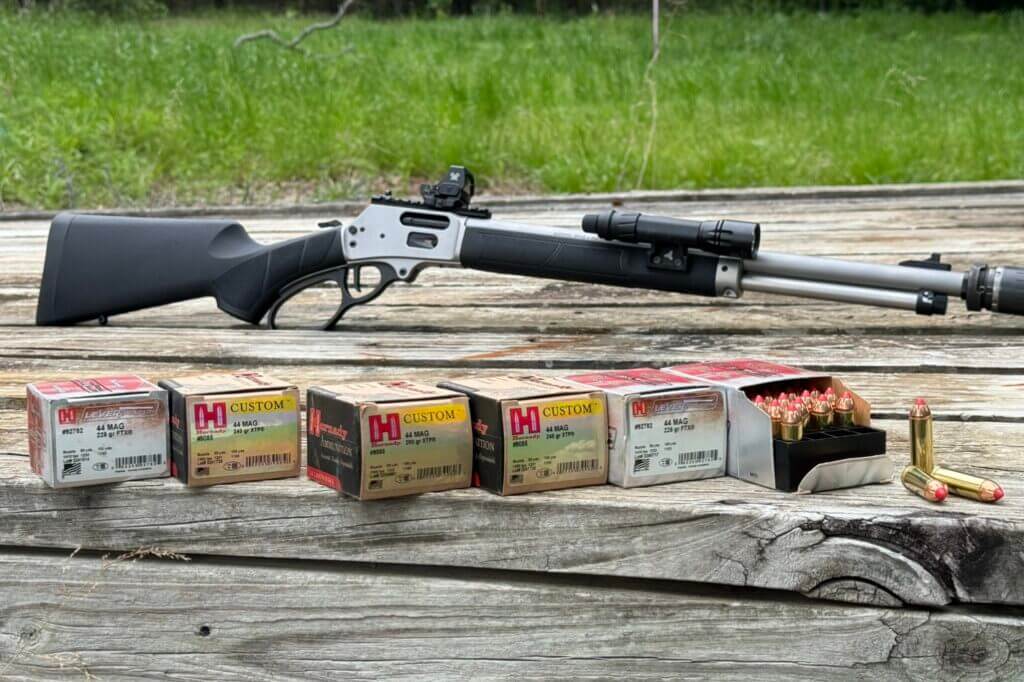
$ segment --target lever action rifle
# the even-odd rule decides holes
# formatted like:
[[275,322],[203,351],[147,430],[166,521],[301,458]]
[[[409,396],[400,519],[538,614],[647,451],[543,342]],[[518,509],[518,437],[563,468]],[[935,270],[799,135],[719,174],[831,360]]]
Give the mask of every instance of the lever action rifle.
[[496,221],[486,209],[470,207],[475,179],[465,167],[452,166],[441,183],[421,187],[422,201],[404,201],[387,194],[377,197],[347,228],[337,221],[321,223],[322,231],[265,246],[253,240],[239,223],[231,220],[139,218],[63,213],[52,220],[37,311],[37,325],[69,324],[160,305],[212,295],[221,310],[245,322],[278,327],[281,310],[302,291],[327,285],[340,293],[338,308],[321,328],[332,328],[351,307],[372,301],[396,281],[411,282],[428,266],[462,267],[499,273],[731,298],[753,291],[910,310],[927,315],[945,313],[950,295],[965,300],[967,309],[1024,315],[1024,268],[975,265],[966,272],[954,272],[935,253],[930,259],[885,265],[759,251],[760,225],[736,220],[694,221],[615,211],[584,216],[581,231]]

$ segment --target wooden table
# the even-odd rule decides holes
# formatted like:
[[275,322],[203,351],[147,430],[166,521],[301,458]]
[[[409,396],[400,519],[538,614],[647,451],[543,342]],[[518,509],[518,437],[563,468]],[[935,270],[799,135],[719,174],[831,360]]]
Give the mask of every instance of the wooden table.
[[[239,325],[203,300],[116,318],[108,327],[35,328],[32,324],[48,221],[8,218],[0,223],[0,642],[0,678],[176,676],[193,679],[404,677],[720,676],[726,678],[1009,679],[1024,673],[1024,320],[968,312],[956,301],[945,318],[755,295],[733,302],[456,271],[429,271],[413,286],[397,286],[334,333],[270,331]],[[135,371],[153,379],[215,368],[253,367],[300,383],[388,376],[433,380],[475,372],[627,367],[739,356],[759,357],[839,373],[871,402],[898,466],[908,461],[905,411],[913,396],[926,395],[936,411],[937,456],[949,465],[1000,480],[1008,497],[995,506],[955,498],[938,507],[909,494],[898,483],[805,496],[781,493],[727,478],[629,490],[601,487],[501,498],[475,489],[359,504],[303,478],[190,490],[169,479],[60,491],[49,490],[30,473],[25,452],[24,383],[45,378]],[[940,251],[959,269],[973,262],[1024,264],[1024,182],[982,185],[648,194],[614,198],[643,211],[675,215],[748,217],[765,223],[763,248],[891,263]],[[613,197],[567,198],[556,201],[493,202],[499,217],[572,227],[586,209],[606,208]],[[246,222],[259,239],[278,240],[315,227],[313,217],[254,216]]]

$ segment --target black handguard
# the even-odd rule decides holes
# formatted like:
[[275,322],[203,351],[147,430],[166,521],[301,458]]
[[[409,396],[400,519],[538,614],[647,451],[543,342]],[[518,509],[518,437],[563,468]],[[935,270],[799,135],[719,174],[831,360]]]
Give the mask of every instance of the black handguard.
[[313,273],[345,266],[340,229],[324,230],[267,246],[254,241],[237,221],[218,219],[205,220],[119,217],[62,213],[52,220],[37,311],[37,325],[69,324],[206,296],[214,296],[220,309],[246,322],[258,324],[288,284]]
[[650,250],[644,246],[600,240],[581,240],[568,234],[564,237],[552,235],[520,234],[511,231],[477,226],[470,220],[464,233],[460,260],[465,267],[494,272],[589,283],[715,296],[719,257],[706,254],[689,254],[679,268],[652,267]]

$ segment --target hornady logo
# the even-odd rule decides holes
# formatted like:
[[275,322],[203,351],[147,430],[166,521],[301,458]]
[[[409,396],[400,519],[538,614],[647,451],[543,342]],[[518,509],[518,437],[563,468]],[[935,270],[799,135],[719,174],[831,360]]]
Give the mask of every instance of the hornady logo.
[[633,402],[632,407],[632,417],[643,417],[647,416],[648,412],[648,408],[647,401],[640,400]]
[[199,403],[194,406],[194,421],[197,432],[210,429],[225,429],[227,425],[227,412],[226,403],[222,402],[218,402],[210,405]]
[[322,411],[318,408],[310,408],[309,412],[308,427],[309,433],[315,437],[319,437],[323,433],[332,435],[342,440],[346,440],[348,436],[348,430],[341,427],[336,427],[323,422],[322,417]]
[[385,440],[393,441],[401,439],[401,433],[400,422],[398,413],[391,413],[383,415],[371,415],[369,419],[370,439],[372,444],[380,443]]
[[58,420],[61,425],[68,424],[72,424],[76,422],[76,413],[75,408],[62,408],[58,410]]
[[513,436],[523,435],[525,433],[540,433],[540,410],[538,406],[533,406],[526,409],[525,411],[521,408],[510,408],[509,413],[510,425]]

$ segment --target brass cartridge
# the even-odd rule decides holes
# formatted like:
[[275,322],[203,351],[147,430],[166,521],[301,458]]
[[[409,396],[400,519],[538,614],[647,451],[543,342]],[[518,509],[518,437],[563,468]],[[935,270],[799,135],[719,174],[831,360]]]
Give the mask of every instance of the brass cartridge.
[[791,408],[796,411],[799,417],[802,427],[806,427],[809,417],[809,413],[803,402],[798,398],[790,403]]
[[933,442],[933,423],[932,414],[929,407],[923,398],[917,398],[909,411],[911,458],[911,463],[930,474],[935,466]]
[[908,490],[925,499],[932,502],[942,502],[948,495],[948,489],[945,483],[936,479],[915,465],[908,465],[901,473],[901,481]]
[[785,441],[790,442],[795,442],[802,439],[804,426],[803,417],[796,405],[792,405],[784,412],[780,427],[780,438]]
[[781,426],[783,414],[781,407],[778,400],[773,400],[769,407],[768,414],[771,420],[772,434],[772,438],[779,438],[781,434]]
[[932,477],[947,485],[949,491],[958,496],[984,502],[996,502],[1004,497],[1004,491],[996,482],[936,465],[930,473]]
[[834,420],[836,425],[844,427],[850,427],[854,426],[854,401],[850,392],[846,391],[836,402],[834,413]]
[[815,402],[811,411],[809,425],[815,431],[827,429],[832,423],[832,412],[826,399],[822,396]]

